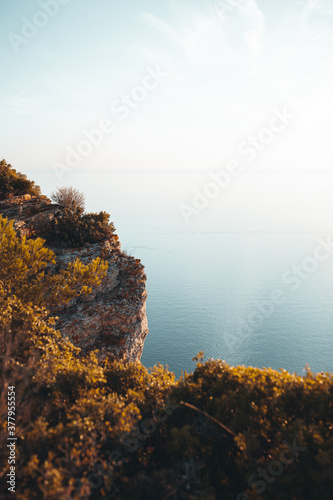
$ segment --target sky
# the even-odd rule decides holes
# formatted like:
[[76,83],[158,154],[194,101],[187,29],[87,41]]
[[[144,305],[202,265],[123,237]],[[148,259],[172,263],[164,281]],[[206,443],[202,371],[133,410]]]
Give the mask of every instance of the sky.
[[333,0],[171,0],[167,1],[109,0],[13,0],[0,2],[0,53],[2,68],[0,87],[0,156],[41,185],[46,195],[60,185],[74,185],[85,190],[89,208],[114,210],[121,215],[129,206],[128,198],[135,197],[145,213],[152,213],[159,207],[171,206],[175,214],[182,204],[192,207],[194,189],[205,190],[211,172],[219,171],[232,161],[238,161],[243,173],[233,179],[220,204],[215,199],[207,210],[224,213],[248,209],[251,204],[259,210],[269,206],[275,214],[281,205],[284,218],[294,207],[315,225],[333,212],[333,164],[332,159],[333,89]]

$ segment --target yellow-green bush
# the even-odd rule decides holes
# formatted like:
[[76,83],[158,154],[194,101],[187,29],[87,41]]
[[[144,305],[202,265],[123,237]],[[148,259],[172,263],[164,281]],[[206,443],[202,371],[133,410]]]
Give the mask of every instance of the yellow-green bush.
[[44,246],[44,240],[40,238],[34,239],[19,238],[13,228],[13,222],[0,216],[0,282],[4,292],[9,296],[15,295],[24,302],[39,305],[45,305],[51,308],[70,301],[74,297],[91,292],[91,286],[100,284],[106,273],[108,264],[99,258],[94,259],[90,264],[85,265],[78,259],[69,263],[67,267],[57,272],[52,272],[52,266],[57,262],[54,252]]

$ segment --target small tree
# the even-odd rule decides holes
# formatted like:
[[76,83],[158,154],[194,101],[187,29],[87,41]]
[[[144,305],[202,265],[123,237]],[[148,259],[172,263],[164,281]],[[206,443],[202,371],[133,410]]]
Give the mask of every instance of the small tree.
[[85,205],[85,198],[83,194],[78,189],[71,187],[60,187],[62,188],[57,188],[55,192],[51,194],[51,198],[55,203],[59,204],[62,208],[71,213],[77,213],[78,215],[82,215],[84,211]]

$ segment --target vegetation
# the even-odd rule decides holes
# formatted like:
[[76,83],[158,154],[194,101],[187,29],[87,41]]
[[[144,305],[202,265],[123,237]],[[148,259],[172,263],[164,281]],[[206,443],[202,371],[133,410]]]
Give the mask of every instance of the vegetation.
[[0,163],[0,200],[12,196],[16,196],[20,195],[29,194],[33,196],[37,196],[41,194],[40,188],[34,182],[27,179],[26,176],[18,172],[9,164],[3,159]]
[[[44,228],[43,236],[48,244],[56,244],[68,247],[77,247],[91,243],[95,243],[114,236],[115,229],[114,225],[110,220],[110,215],[103,211],[96,213],[85,213],[85,199],[83,194],[75,188],[71,187],[60,187],[51,196],[52,200],[59,205],[62,210],[62,215],[52,220]],[[3,159],[0,163],[0,200],[15,196],[29,194],[32,196],[37,196],[41,195],[41,190],[34,182],[27,179],[26,176],[17,171]]]
[[139,363],[125,363],[109,360],[101,364],[95,352],[87,356],[55,330],[55,321],[50,314],[55,304],[65,303],[99,283],[106,271],[106,264],[98,259],[85,267],[79,260],[56,272],[56,257],[40,240],[19,239],[14,232],[12,223],[0,217],[0,374],[2,382],[0,405],[0,441],[1,449],[0,464],[3,498],[12,498],[6,487],[8,470],[7,437],[7,387],[16,386],[16,499],[21,500],[47,499],[134,500],[220,500],[270,499],[277,500],[331,500],[333,487],[333,376],[329,374],[313,374],[308,370],[305,377],[264,369],[232,367],[221,361],[203,361],[202,354],[197,355],[195,371],[176,380],[175,375],[159,364],[149,371]]
[[115,228],[113,223],[110,223],[110,215],[103,211],[99,213],[84,213],[84,196],[76,189],[71,187],[67,188],[60,188],[54,193],[51,196],[54,201],[59,204],[63,211],[62,216],[52,221],[45,235],[46,240],[49,242],[59,243],[69,247],[77,247],[82,246],[87,243],[96,243],[104,239],[108,239],[114,235]]
[[104,239],[108,239],[114,235],[115,228],[113,224],[109,222],[111,216],[105,212],[81,214],[79,211],[73,212],[64,210],[63,216],[53,221],[46,237],[47,241],[63,244],[65,246],[74,248],[82,246],[88,243],[96,243]]
[[78,210],[83,212],[85,207],[85,200],[84,196],[80,191],[75,188],[71,187],[61,187],[63,188],[58,188],[55,192],[51,194],[51,198],[54,202],[58,204],[63,208],[73,213],[74,213]]
[[[4,433],[1,444],[5,445],[6,431],[6,387],[15,384],[18,413],[17,420],[18,453],[17,468],[17,499],[60,498],[87,499],[211,499],[320,499],[329,500],[333,486],[333,455],[332,420],[333,376],[326,374],[314,375],[309,372],[305,378],[274,371],[240,367],[233,368],[220,361],[198,362],[196,370],[177,381],[172,373],[158,365],[150,372],[139,363],[126,365],[113,360],[100,367],[95,356],[79,357],[79,350],[55,332],[45,319],[45,312],[35,307],[26,308],[18,299],[8,298],[1,303],[0,327],[8,348],[13,337],[16,342],[6,362],[2,362],[2,378],[5,382],[1,410]],[[6,474],[7,465],[5,459],[1,466],[2,477]]]
[[65,268],[56,273],[51,271],[56,262],[55,253],[44,246],[44,241],[40,238],[34,239],[19,238],[13,228],[13,223],[0,216],[0,282],[5,297],[15,296],[26,304],[33,303],[34,305],[51,307],[55,304],[67,303],[73,298],[82,294],[90,294],[92,285],[99,285],[106,274],[107,264],[98,258],[87,265],[83,265],[78,258]]

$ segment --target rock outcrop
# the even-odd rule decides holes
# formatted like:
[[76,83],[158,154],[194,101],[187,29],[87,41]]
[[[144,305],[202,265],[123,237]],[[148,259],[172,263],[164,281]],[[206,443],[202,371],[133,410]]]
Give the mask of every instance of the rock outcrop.
[[[100,358],[113,357],[130,361],[136,361],[140,359],[148,329],[146,313],[146,277],[143,266],[139,260],[122,252],[117,235],[95,244],[88,244],[83,247],[73,249],[50,247],[57,254],[57,266],[65,266],[78,257],[84,263],[88,263],[97,257],[101,257],[108,262],[108,271],[107,276],[99,287],[95,287],[90,295],[73,300],[63,308],[54,308],[59,320],[56,326],[64,336],[68,336],[74,344],[81,348],[83,353],[98,349]],[[55,218],[61,217],[62,213],[58,205],[54,204],[45,196],[37,196],[23,195],[0,201],[0,214],[14,221],[14,227],[19,235],[31,238],[41,236],[47,224]]]

